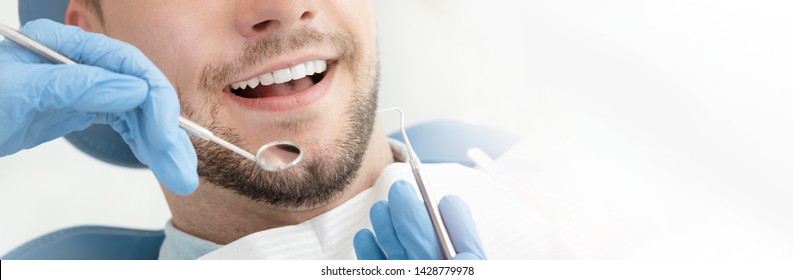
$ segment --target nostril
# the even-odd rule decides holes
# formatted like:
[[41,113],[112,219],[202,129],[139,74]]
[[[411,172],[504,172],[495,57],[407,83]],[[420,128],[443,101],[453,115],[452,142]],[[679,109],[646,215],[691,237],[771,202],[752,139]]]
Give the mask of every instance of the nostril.
[[302,20],[308,20],[313,18],[314,17],[314,13],[310,12],[311,11],[307,11],[303,13],[300,18]]
[[275,20],[267,20],[254,25],[253,28],[254,30],[260,32],[269,29],[277,28],[280,23],[279,21]]

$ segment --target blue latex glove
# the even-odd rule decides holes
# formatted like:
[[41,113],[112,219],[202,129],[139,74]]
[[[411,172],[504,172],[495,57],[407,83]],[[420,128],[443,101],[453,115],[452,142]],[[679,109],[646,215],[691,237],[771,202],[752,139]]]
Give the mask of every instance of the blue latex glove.
[[36,20],[25,25],[21,31],[30,37],[83,65],[55,65],[26,49],[8,40],[0,41],[0,156],[6,156],[60,137],[73,131],[82,130],[94,123],[108,124],[118,131],[140,161],[148,166],[159,180],[170,190],[179,194],[189,194],[198,186],[197,159],[194,149],[185,132],[177,126],[180,109],[176,92],[164,75],[143,53],[133,46],[100,34],[84,32],[78,27],[68,26],[48,20]]
[[[426,209],[409,183],[402,181],[396,181],[388,193],[388,201],[379,201],[371,208],[370,217],[375,234],[367,229],[360,230],[354,237],[354,246],[356,254],[359,259],[377,260],[394,259],[398,260],[441,259],[442,253]],[[438,207],[450,238],[457,254],[453,259],[486,259],[476,228],[469,209],[463,200],[456,196],[446,196],[439,202]]]

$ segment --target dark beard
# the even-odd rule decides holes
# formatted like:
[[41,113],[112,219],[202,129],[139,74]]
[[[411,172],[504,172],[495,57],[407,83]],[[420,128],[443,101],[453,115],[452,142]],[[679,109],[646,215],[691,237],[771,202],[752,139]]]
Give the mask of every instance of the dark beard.
[[[379,77],[376,56],[360,52],[360,42],[349,33],[324,33],[308,28],[282,37],[267,38],[248,47],[237,62],[218,65],[208,65],[202,73],[199,89],[209,98],[211,121],[206,127],[216,135],[238,146],[245,147],[245,141],[233,129],[219,124],[216,115],[219,104],[212,101],[213,92],[217,91],[230,76],[244,68],[289,50],[309,46],[322,46],[335,48],[350,68],[354,84],[351,101],[346,107],[341,119],[345,124],[340,139],[333,139],[329,145],[319,147],[318,140],[309,140],[299,145],[317,147],[315,154],[305,153],[302,161],[293,168],[277,172],[263,171],[254,163],[214,143],[193,139],[198,157],[198,174],[205,180],[220,187],[231,190],[245,197],[285,209],[299,209],[322,205],[339,196],[356,176],[360,168],[372,134],[377,104],[377,93]],[[183,102],[183,112],[189,117],[195,112],[188,103]],[[300,122],[290,123],[299,129]]]
[[[193,142],[198,156],[198,174],[205,180],[221,187],[232,190],[245,197],[281,208],[295,209],[308,208],[321,205],[339,196],[356,176],[360,168],[372,134],[377,102],[377,74],[371,77],[370,87],[356,87],[353,101],[348,106],[345,114],[349,120],[342,139],[336,139],[317,155],[305,154],[302,162],[292,168],[277,172],[270,172],[260,169],[255,163],[213,143],[200,140]],[[238,135],[228,128],[210,126],[209,129],[219,136],[238,146],[243,142]]]

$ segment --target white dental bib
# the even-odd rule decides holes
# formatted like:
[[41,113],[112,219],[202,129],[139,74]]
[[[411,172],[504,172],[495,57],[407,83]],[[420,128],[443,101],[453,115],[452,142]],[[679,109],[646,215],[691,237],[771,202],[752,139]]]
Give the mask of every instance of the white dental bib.
[[[564,258],[569,256],[566,247],[559,243],[551,228],[512,192],[496,183],[491,177],[481,171],[456,164],[424,164],[428,182],[437,202],[445,194],[456,194],[466,201],[470,207],[480,233],[487,257],[493,259]],[[415,185],[408,163],[395,163],[386,167],[374,185],[333,210],[297,225],[276,228],[254,233],[244,237],[205,255],[200,259],[355,259],[353,244],[353,237],[357,231],[363,228],[371,228],[369,217],[369,209],[378,200],[386,199],[391,185],[398,180],[405,180]]]
[[277,259],[281,260],[294,259],[354,259],[355,257],[352,245],[353,237],[357,230],[370,226],[368,215],[369,209],[373,203],[387,196],[388,187],[381,177],[373,187],[365,190],[348,201],[330,211],[302,223],[295,225],[276,228],[253,233],[205,255],[199,259]]

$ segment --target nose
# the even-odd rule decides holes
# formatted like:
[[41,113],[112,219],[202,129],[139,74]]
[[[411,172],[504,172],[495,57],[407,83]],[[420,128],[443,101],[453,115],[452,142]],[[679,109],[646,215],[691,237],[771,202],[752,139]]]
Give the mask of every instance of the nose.
[[312,9],[314,1],[310,0],[277,0],[263,1],[249,0],[247,1],[239,1],[235,25],[239,32],[247,37],[259,36],[293,28],[298,25],[304,25],[311,21],[316,15],[316,11]]

